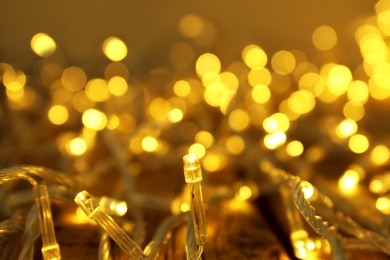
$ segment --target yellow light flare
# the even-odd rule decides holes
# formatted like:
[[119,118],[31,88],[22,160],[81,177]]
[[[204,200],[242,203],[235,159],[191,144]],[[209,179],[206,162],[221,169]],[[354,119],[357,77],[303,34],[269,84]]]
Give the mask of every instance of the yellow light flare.
[[204,77],[207,74],[215,75],[219,73],[221,69],[221,64],[219,58],[215,55],[210,53],[207,53],[200,55],[196,62],[196,71],[200,78]]
[[143,150],[147,152],[154,152],[158,149],[159,145],[159,143],[157,139],[151,136],[147,136],[143,138],[141,144]]
[[194,59],[195,55],[195,54],[194,50],[192,46],[186,43],[180,42],[178,42],[171,47],[169,53],[169,57],[170,61],[175,67],[180,69],[189,67],[192,63]]
[[271,63],[273,70],[278,74],[282,75],[286,75],[292,72],[294,69],[296,65],[296,61],[294,56],[291,52],[284,50],[282,50],[277,52],[272,56]]
[[202,158],[204,157],[206,153],[206,149],[204,145],[200,143],[195,143],[190,146],[188,150],[188,154],[195,154],[199,157],[197,158]]
[[385,163],[389,160],[390,156],[390,151],[388,147],[384,145],[378,145],[374,147],[374,148],[371,152],[370,158],[373,163],[377,165],[381,165]]
[[381,196],[376,201],[376,208],[380,211],[385,214],[390,214],[390,201],[389,197]]
[[168,120],[172,123],[176,123],[182,120],[184,115],[182,110],[178,108],[173,108],[168,114]]
[[299,156],[303,153],[304,149],[304,148],[303,144],[299,141],[295,140],[296,141],[292,141],[287,144],[286,149],[287,154],[291,156],[291,157],[295,157]]
[[390,9],[388,1],[378,1],[375,6],[377,15],[377,22],[379,27],[383,33],[387,36],[389,36],[390,34]]
[[270,71],[266,68],[259,68],[257,69],[252,69],[248,74],[248,80],[249,84],[253,87],[260,84],[264,85],[269,86],[272,80],[272,77]]
[[290,125],[290,123],[289,119],[285,114],[281,113],[276,113],[266,118],[263,122],[263,129],[269,133],[274,133],[278,131],[285,132],[289,129]]
[[144,152],[142,145],[143,138],[139,136],[135,136],[137,137],[132,138],[129,143],[129,148],[132,152],[132,153],[136,154],[140,154]]
[[149,109],[148,109],[151,116],[155,119],[159,120],[163,120],[167,118],[170,111],[171,111],[171,107],[168,101],[162,98],[157,98],[153,100],[152,100],[149,105]]
[[108,120],[107,127],[108,129],[113,130],[118,128],[120,124],[120,120],[118,116],[114,115],[111,115]]
[[316,97],[317,97],[322,94],[325,88],[325,84],[323,80],[319,74],[313,72],[309,72],[302,75],[302,76],[299,80],[299,87],[301,90],[305,90],[309,91]]
[[336,134],[338,137],[343,139],[349,137],[357,132],[358,128],[358,126],[356,122],[352,119],[346,118],[348,119],[343,120],[336,128]]
[[70,155],[77,156],[83,155],[87,150],[88,147],[86,141],[82,138],[79,137],[72,139],[68,144],[66,148],[67,151]]
[[333,94],[337,96],[339,96],[345,93],[348,89],[348,87],[352,80],[352,74],[348,67],[341,65],[336,65],[330,69],[327,80],[327,84],[329,91]]
[[111,95],[109,91],[107,81],[103,79],[98,78],[94,78],[94,79],[89,80],[86,86],[86,90],[85,91],[87,96],[91,101],[98,102],[103,102],[107,100],[108,100]]
[[259,84],[254,86],[251,92],[251,95],[254,101],[259,104],[264,104],[268,102],[271,98],[271,92],[268,86],[263,84]]
[[211,172],[216,172],[222,170],[226,165],[226,158],[219,154],[215,153],[210,153],[206,154],[202,161],[202,164],[205,170]]
[[351,119],[355,121],[359,121],[360,120],[364,117],[365,113],[365,109],[363,104],[359,102],[355,101],[351,101],[347,103],[346,103],[343,109],[343,113],[345,117]]
[[279,132],[281,131],[266,135],[264,138],[264,144],[268,149],[273,150],[285,143],[286,139],[286,134],[283,132]]
[[290,108],[289,103],[289,99],[286,99],[281,102],[279,106],[279,111],[284,114],[288,117],[290,121],[293,121],[299,118],[300,116],[300,114],[296,113]]
[[365,104],[367,101],[369,97],[369,90],[367,85],[364,81],[356,80],[351,83],[348,89],[347,95],[349,101],[356,101],[362,103],[360,104]]
[[9,100],[15,102],[21,101],[24,98],[25,94],[25,89],[23,88],[20,89],[15,91],[9,90],[7,87],[6,90],[6,95]]
[[26,75],[21,71],[16,71],[12,69],[7,69],[3,74],[3,76],[2,81],[4,85],[8,90],[17,92],[18,91],[25,87],[26,81]]
[[254,69],[259,69],[264,67],[267,63],[268,59],[266,54],[264,50],[260,47],[256,45],[252,44],[245,47],[242,53],[242,58],[245,63],[249,68]]
[[240,109],[236,109],[229,114],[228,121],[229,126],[234,130],[239,132],[243,131],[248,127],[250,122],[250,118],[248,113],[246,110]]
[[51,123],[52,123],[55,125],[61,125],[67,122],[67,121],[69,117],[69,113],[66,107],[65,107],[61,105],[55,105],[51,107],[48,112],[48,117]]
[[185,202],[182,202],[180,206],[180,211],[182,212],[186,212],[190,211],[191,208],[190,207],[189,203]]
[[390,172],[388,171],[376,175],[371,178],[369,185],[369,190],[374,193],[377,194],[382,194],[387,193],[390,189]]
[[384,100],[390,97],[390,86],[389,88],[390,80],[390,76],[385,74],[377,74],[375,75],[374,76],[370,78],[368,83],[369,87],[369,92],[372,97],[377,100]]
[[205,131],[201,131],[197,133],[195,137],[195,142],[202,144],[205,148],[210,148],[214,143],[214,136],[209,132]]
[[128,86],[127,82],[123,77],[119,76],[112,76],[114,77],[110,78],[107,85],[108,85],[108,89],[111,94],[119,97],[125,95],[128,90]]
[[347,170],[340,178],[338,183],[341,190],[346,193],[350,193],[356,190],[357,185],[360,179],[359,175],[356,171],[352,170]]
[[241,201],[244,201],[250,199],[252,196],[252,191],[250,187],[245,185],[244,185],[240,187],[235,195],[235,198]]
[[199,37],[202,33],[204,29],[204,23],[201,17],[197,15],[193,14],[188,14],[186,15],[180,19],[178,26],[179,26],[179,32],[185,37],[193,39]]
[[73,106],[78,112],[82,113],[88,109],[92,108],[95,104],[95,102],[89,99],[86,94],[85,91],[78,91],[73,97],[72,102]]
[[83,89],[87,82],[87,78],[86,73],[82,69],[78,67],[73,66],[65,69],[62,73],[61,78],[61,82],[65,89],[72,92],[76,92],[82,89]]
[[233,73],[226,71],[219,74],[219,80],[225,85],[228,90],[232,90],[235,91],[237,90],[239,86],[239,82],[237,77]]
[[312,184],[306,181],[302,181],[300,185],[301,188],[304,194],[305,199],[309,199],[308,200],[312,198],[314,194],[314,188]]
[[363,153],[367,151],[369,147],[369,141],[367,137],[361,134],[356,134],[352,136],[351,136],[349,140],[348,145],[351,151],[352,151],[355,153],[359,154]]
[[117,62],[122,60],[127,56],[127,52],[128,52],[126,44],[120,39],[116,37],[107,37],[109,38],[105,39],[102,45],[102,50],[106,57],[112,61],[113,61]]
[[188,81],[184,80],[179,80],[174,84],[173,89],[174,93],[179,97],[185,97],[189,95],[191,91],[191,87]]
[[229,136],[226,141],[226,149],[232,154],[237,155],[243,153],[245,149],[245,143],[242,137],[241,137],[237,135],[231,135],[233,136]]
[[315,47],[320,50],[329,50],[333,48],[336,45],[337,41],[337,35],[335,31],[332,27],[324,25],[317,27],[314,31],[312,35],[312,40]]
[[85,111],[82,116],[82,121],[85,127],[87,127],[89,129],[97,131],[103,130],[107,125],[107,119],[106,115],[102,112],[95,109],[89,109]]
[[43,57],[48,57],[52,55],[55,52],[56,48],[56,44],[54,40],[47,34],[42,32],[34,35],[31,40],[30,44],[31,48],[38,56]]
[[308,113],[314,109],[315,105],[316,104],[314,95],[310,92],[305,90],[300,90],[292,93],[288,99],[288,105],[292,112],[296,114],[304,114]]

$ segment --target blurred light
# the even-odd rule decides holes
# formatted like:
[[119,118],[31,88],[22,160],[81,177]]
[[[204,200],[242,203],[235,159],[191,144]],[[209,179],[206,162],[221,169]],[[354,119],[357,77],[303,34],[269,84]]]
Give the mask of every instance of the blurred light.
[[248,115],[247,111],[246,111],[242,109],[236,109],[230,113],[228,119],[228,123],[231,128],[236,131],[242,131],[246,129],[249,125],[250,121],[249,115]]
[[252,194],[252,191],[250,187],[244,185],[240,187],[235,196],[235,198],[241,201],[247,200],[251,198]]
[[302,154],[304,150],[304,148],[301,142],[299,141],[292,141],[288,143],[286,147],[286,151],[288,154],[289,155],[293,157],[296,157]]
[[167,118],[169,111],[171,111],[171,107],[168,101],[162,98],[157,98],[151,101],[149,105],[149,112],[152,117],[158,120],[163,120]]
[[203,77],[207,74],[215,75],[219,73],[221,69],[221,64],[217,56],[213,54],[209,53],[204,53],[206,54],[203,54],[197,59],[196,64],[196,70],[197,74],[201,77]]
[[111,94],[115,96],[122,96],[126,93],[128,89],[128,85],[125,79],[119,76],[114,76],[108,80],[108,89]]
[[183,212],[188,212],[190,209],[190,205],[186,202],[182,202],[180,206],[180,211]]
[[362,103],[355,101],[348,101],[350,102],[346,103],[343,109],[343,113],[346,118],[349,118],[355,121],[359,121],[360,120],[364,117],[365,113],[365,109]]
[[226,163],[226,159],[222,156],[218,154],[214,153],[210,153],[206,154],[202,161],[202,164],[205,170],[211,172],[215,172],[221,170],[225,167]]
[[304,194],[305,199],[309,199],[313,197],[314,193],[314,188],[312,184],[306,181],[302,181],[300,185],[301,188]]
[[194,59],[195,55],[195,53],[191,45],[190,45],[186,43],[180,42],[175,44],[171,47],[171,48],[169,52],[169,58],[172,64],[177,68],[185,68],[191,65]]
[[70,155],[79,156],[85,153],[87,149],[87,144],[85,140],[81,138],[78,137],[78,138],[73,139],[69,142],[67,146],[67,150]]
[[210,148],[213,144],[214,142],[214,138],[212,134],[206,131],[201,131],[196,134],[195,139],[196,142],[201,144],[206,148]]
[[67,108],[63,106],[59,105],[55,105],[51,107],[48,112],[48,117],[51,122],[56,125],[61,125],[67,122],[69,115]]
[[74,66],[66,69],[62,72],[61,78],[61,82],[65,89],[66,89],[72,92],[76,92],[80,90],[85,86],[87,81],[87,77],[85,73],[81,68],[75,67]]
[[142,141],[141,146],[142,144],[142,149],[147,152],[152,152],[156,151],[159,145],[157,139],[151,136],[147,136],[143,138]]
[[107,81],[103,79],[98,78],[94,78],[94,79],[89,80],[86,86],[86,90],[85,91],[88,98],[93,101],[98,102],[102,102],[108,100],[108,99],[111,95],[108,88]]
[[188,14],[183,17],[179,22],[179,30],[182,35],[188,38],[195,38],[199,37],[202,33],[204,25],[203,21],[202,20],[198,15],[192,14]]
[[88,109],[93,107],[95,103],[95,102],[89,99],[85,91],[79,91],[74,95],[72,100],[73,106],[78,112],[82,113]]
[[252,44],[245,47],[242,53],[242,58],[245,63],[249,68],[254,69],[259,69],[265,66],[267,62],[267,56],[265,52],[259,46],[255,45]]
[[205,156],[206,152],[205,146],[203,144],[199,143],[195,143],[190,146],[188,150],[188,154],[195,154],[199,157],[197,158],[203,158]]
[[340,138],[345,138],[349,137],[357,132],[358,128],[358,126],[354,120],[348,118],[348,119],[343,120],[336,128],[336,135]]
[[242,153],[245,149],[245,143],[241,136],[235,135],[231,135],[233,136],[229,136],[226,141],[226,149],[232,154],[237,155]]
[[390,189],[390,172],[386,171],[388,172],[386,172],[373,176],[369,184],[369,190],[374,193],[377,194],[382,194],[387,193]]
[[271,74],[267,68],[256,68],[258,69],[253,69],[249,71],[248,76],[248,80],[249,84],[253,87],[260,84],[268,86],[271,82],[272,78]]
[[344,192],[349,193],[355,190],[360,178],[357,172],[353,170],[347,170],[342,176],[339,180],[339,185],[340,189]]
[[341,65],[335,65],[335,66],[331,68],[328,75],[327,84],[329,91],[333,94],[337,96],[339,96],[345,93],[348,89],[348,87],[352,80],[352,74],[348,67]]
[[55,52],[56,48],[56,44],[54,40],[48,35],[44,33],[38,33],[33,36],[30,43],[32,49],[38,56],[43,57],[48,57],[52,55]]
[[263,127],[266,132],[270,133],[274,133],[278,131],[285,132],[289,129],[290,125],[290,123],[289,119],[285,114],[281,113],[276,113],[266,118],[263,122]]
[[174,84],[173,89],[175,94],[180,97],[185,97],[189,95],[191,91],[191,87],[190,85],[187,81],[183,80],[179,80]]
[[318,27],[314,30],[314,31],[312,35],[312,39],[314,46],[320,50],[328,50],[332,48],[336,45],[337,41],[337,35],[333,28],[329,26],[323,25]]
[[356,134],[352,136],[351,136],[348,143],[350,149],[354,152],[360,154],[360,153],[364,153],[369,147],[369,141],[367,137],[361,134]]
[[182,110],[179,109],[179,108],[175,108],[171,110],[168,114],[168,119],[171,123],[175,123],[180,121],[182,120],[184,115],[183,114]]
[[106,81],[107,80],[108,80],[115,76],[119,76],[123,78],[127,81],[129,78],[129,72],[128,67],[124,64],[120,62],[112,62],[106,66],[104,73]]
[[107,119],[106,115],[102,112],[95,109],[89,109],[85,111],[82,116],[82,121],[85,127],[89,128],[89,129],[98,131],[102,130],[106,127],[107,123]]
[[253,100],[259,104],[263,104],[267,103],[270,99],[271,97],[271,93],[267,85],[259,84],[254,86],[251,92],[251,97],[252,95]]
[[271,150],[275,149],[281,145],[286,141],[286,134],[283,132],[279,132],[281,131],[270,134],[269,134],[264,137],[264,144],[266,147],[267,148]]
[[371,155],[371,160],[374,164],[379,165],[386,163],[389,160],[390,156],[390,152],[388,147],[384,145],[378,145],[372,150]]
[[120,61],[124,59],[127,55],[127,47],[125,43],[120,39],[116,37],[110,37],[106,39],[105,39],[102,46],[103,53],[107,56],[106,57],[112,61]]
[[288,105],[292,112],[296,114],[304,114],[308,113],[314,109],[315,105],[315,100],[314,96],[311,92],[304,90],[300,90],[292,93],[291,94],[288,100]]
[[119,117],[115,115],[111,115],[108,120],[107,127],[108,129],[113,130],[119,127],[120,123],[120,121]]
[[367,85],[365,82],[358,80],[356,80],[351,83],[348,89],[347,96],[348,94],[348,99],[351,101],[356,101],[361,103],[362,104],[366,103],[368,99],[369,95],[369,90]]
[[281,75],[286,75],[290,73],[294,70],[296,63],[295,58],[292,53],[284,50],[283,50],[276,52],[273,56],[271,60],[271,64],[274,71],[277,73]]
[[325,86],[323,79],[321,78],[319,74],[311,72],[310,72],[303,75],[302,76],[299,80],[299,87],[301,90],[305,90],[309,91],[316,97],[317,97],[323,93]]
[[385,214],[390,214],[390,199],[387,197],[379,197],[376,202],[376,208],[380,211]]

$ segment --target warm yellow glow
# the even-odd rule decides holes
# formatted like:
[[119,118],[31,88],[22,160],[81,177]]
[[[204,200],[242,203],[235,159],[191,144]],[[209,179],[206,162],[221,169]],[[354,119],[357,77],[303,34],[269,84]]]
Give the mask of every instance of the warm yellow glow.
[[337,41],[337,35],[333,28],[329,26],[323,25],[318,27],[314,30],[314,31],[312,35],[312,39],[314,46],[320,50],[328,50],[332,48],[336,45]]
[[349,137],[357,132],[358,128],[358,126],[356,122],[354,120],[350,119],[344,119],[336,128],[336,135],[340,138],[345,138]]
[[126,80],[123,77],[119,76],[114,76],[108,80],[108,89],[111,94],[115,96],[122,96],[126,93],[128,89],[128,85]]
[[235,196],[235,198],[241,201],[247,200],[251,198],[252,194],[252,191],[250,187],[244,185],[240,187]]
[[369,186],[369,190],[374,193],[377,194],[383,194],[389,191],[390,189],[390,172],[386,171],[388,172],[381,173],[374,176],[373,177],[370,182]]
[[236,109],[229,114],[228,123],[231,128],[236,131],[242,131],[244,130],[249,126],[250,120],[249,116],[246,110],[240,109]]
[[236,154],[234,155],[241,154],[245,149],[245,143],[243,139],[240,136],[236,135],[231,135],[233,136],[229,136],[226,141],[226,149],[232,154]]
[[304,114],[308,113],[314,109],[316,103],[315,100],[314,95],[310,92],[306,90],[298,90],[300,91],[293,92],[290,96],[288,100],[288,105],[292,112],[296,114]]
[[171,109],[170,105],[168,101],[162,98],[157,98],[151,101],[149,105],[149,112],[152,117],[158,120],[165,120],[168,115],[169,111],[171,111]]
[[298,229],[298,230],[293,231],[290,235],[291,242],[293,246],[295,256],[299,259],[306,259],[307,253],[305,246],[306,246],[306,242],[308,238],[308,234],[306,230],[302,229]]
[[105,128],[107,124],[107,119],[106,115],[102,112],[95,109],[89,109],[85,111],[82,116],[82,121],[85,127],[90,128],[88,129],[99,131]]
[[289,119],[285,114],[281,113],[276,113],[266,118],[263,122],[263,127],[266,132],[270,133],[274,133],[278,131],[285,132],[289,129],[290,125],[290,123]]
[[103,79],[98,78],[94,78],[94,79],[89,80],[86,86],[86,90],[85,91],[88,98],[93,101],[98,102],[102,102],[108,100],[108,98],[112,95],[109,91],[107,81]]
[[225,158],[219,154],[215,153],[207,153],[203,159],[202,164],[205,170],[211,172],[216,172],[223,169],[225,167],[226,163]]
[[245,63],[249,68],[254,69],[258,69],[264,67],[266,64],[268,59],[266,54],[263,49],[256,45],[251,44],[245,47],[242,53],[242,58]]
[[204,29],[204,24],[202,18],[197,15],[192,14],[188,14],[183,17],[179,22],[179,30],[182,35],[188,38],[195,38],[199,37],[202,33]]
[[390,199],[387,197],[379,197],[376,202],[376,208],[380,211],[385,214],[390,214]]
[[301,188],[304,194],[305,199],[309,199],[313,197],[314,193],[314,188],[311,183],[310,183],[306,181],[302,181],[300,185]]
[[190,205],[186,202],[182,202],[180,206],[180,211],[183,212],[188,212],[190,209]]
[[209,148],[213,145],[214,141],[214,137],[213,136],[210,132],[205,131],[201,131],[196,134],[195,139],[196,142],[202,144],[205,148]]
[[86,85],[87,79],[86,73],[80,68],[78,67],[73,67],[75,66],[65,69],[62,73],[61,78],[61,82],[65,89],[72,92],[76,92],[80,90]]
[[124,59],[127,55],[127,47],[125,43],[120,39],[116,37],[109,37],[103,42],[102,49],[106,57],[112,61],[120,61]]
[[191,87],[188,81],[183,80],[179,80],[174,84],[173,89],[175,94],[180,97],[185,97],[189,95],[191,91]]
[[204,157],[206,153],[206,149],[204,145],[200,143],[195,143],[190,146],[188,150],[188,154],[195,154],[199,157],[197,158],[202,158]]
[[364,153],[369,147],[369,141],[367,137],[361,134],[356,134],[352,136],[351,136],[348,143],[350,149],[354,152],[360,154],[360,153]]
[[299,141],[292,141],[287,144],[286,149],[287,154],[293,157],[296,157],[302,154],[304,150],[303,144]]
[[143,138],[141,143],[142,147],[143,150],[147,152],[152,152],[156,151],[159,145],[158,140],[155,138],[151,136],[147,136]]
[[184,115],[181,109],[177,108],[175,108],[171,110],[168,114],[168,119],[171,123],[175,123],[180,121],[182,120]]
[[78,112],[82,113],[88,109],[93,107],[95,103],[94,101],[90,100],[87,96],[85,91],[80,91],[74,94],[72,101],[73,105],[73,106]]
[[377,145],[372,151],[370,156],[371,160],[374,164],[379,165],[386,163],[389,160],[390,156],[390,152],[388,147],[384,145]]
[[339,96],[345,93],[348,89],[348,87],[352,80],[352,74],[348,67],[341,65],[336,65],[330,69],[328,76],[327,84],[329,91],[333,94],[337,96]]
[[316,97],[317,97],[322,94],[325,88],[325,85],[323,80],[319,74],[313,72],[309,72],[301,76],[299,83],[299,87],[301,90],[305,90],[309,91]]
[[366,103],[368,99],[369,95],[369,90],[367,85],[365,82],[358,80],[356,80],[351,83],[348,89],[347,96],[348,94],[348,99],[351,101],[356,101],[361,103],[362,104]]
[[343,113],[346,118],[349,118],[354,120],[357,121],[361,120],[364,116],[365,114],[365,110],[364,106],[360,102],[354,101],[350,101],[345,105],[343,109]]
[[169,58],[171,62],[175,67],[180,68],[185,68],[191,65],[195,56],[195,54],[194,50],[192,46],[186,43],[180,42],[178,42],[172,46],[169,52]]
[[204,53],[206,54],[203,54],[197,59],[196,64],[196,70],[197,74],[201,77],[205,76],[206,74],[210,74],[214,75],[219,73],[221,69],[221,64],[217,56],[213,54],[209,53]]
[[108,129],[113,130],[119,127],[120,123],[120,121],[119,117],[115,115],[111,115],[108,120],[107,127]]
[[51,123],[55,124],[56,125],[61,125],[67,122],[69,115],[67,108],[63,106],[59,105],[55,105],[51,107],[48,112],[48,117]]
[[281,145],[285,143],[286,139],[286,134],[283,132],[279,132],[281,131],[270,134],[269,134],[264,137],[264,144],[266,147],[267,148],[271,150],[275,149]]
[[268,86],[271,82],[272,81],[272,77],[270,71],[266,68],[258,68],[256,69],[252,69],[248,74],[248,80],[249,84],[253,87],[260,84]]
[[251,93],[253,100],[259,104],[263,104],[267,103],[270,99],[271,97],[271,92],[268,86],[261,84],[257,84],[259,85],[254,86],[251,92]]
[[77,137],[79,138],[72,139],[68,144],[66,148],[67,148],[67,150],[70,155],[79,156],[83,154],[87,151],[87,144],[85,140],[81,138]]
[[44,33],[36,33],[31,40],[30,44],[32,49],[38,56],[42,57],[46,57],[50,56],[55,52],[56,48],[56,44],[54,40],[48,35]]
[[347,170],[341,177],[339,180],[339,188],[344,192],[349,193],[355,190],[360,179],[360,177],[358,173],[356,171],[352,170]]
[[273,70],[277,73],[281,75],[286,75],[290,73],[294,70],[296,63],[294,55],[290,52],[288,51],[282,50],[277,52],[272,56],[271,63]]

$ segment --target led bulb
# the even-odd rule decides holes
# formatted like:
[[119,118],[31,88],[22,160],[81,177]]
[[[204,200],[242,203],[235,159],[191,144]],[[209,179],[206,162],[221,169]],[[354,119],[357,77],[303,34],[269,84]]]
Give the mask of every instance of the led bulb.
[[198,182],[202,181],[202,173],[197,155],[195,154],[189,154],[183,157],[185,179],[186,183],[191,183]]

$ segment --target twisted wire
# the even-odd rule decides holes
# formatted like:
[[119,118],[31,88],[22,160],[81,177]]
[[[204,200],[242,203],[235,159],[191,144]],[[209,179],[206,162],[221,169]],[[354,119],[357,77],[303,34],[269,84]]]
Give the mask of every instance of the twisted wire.
[[32,260],[34,255],[34,245],[35,241],[39,238],[41,231],[40,233],[39,223],[36,206],[34,205],[33,205],[30,210],[27,216],[25,223],[25,228],[23,233],[22,246],[22,250],[20,254],[18,259],[21,260]]

